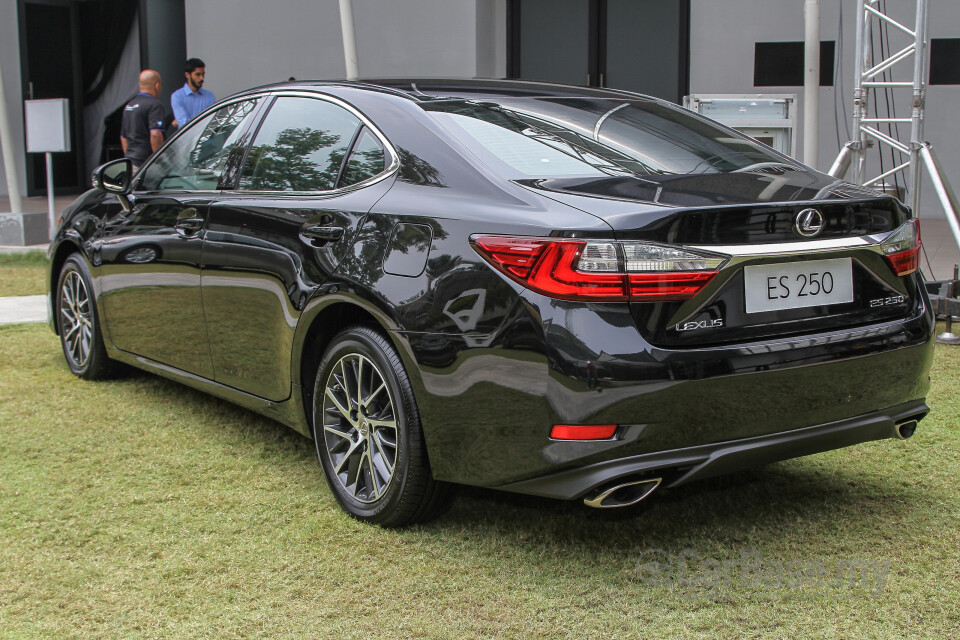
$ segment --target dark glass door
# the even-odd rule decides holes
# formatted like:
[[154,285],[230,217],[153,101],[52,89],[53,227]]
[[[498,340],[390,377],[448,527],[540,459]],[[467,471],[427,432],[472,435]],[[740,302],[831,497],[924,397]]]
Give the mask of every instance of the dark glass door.
[[[79,19],[75,3],[65,0],[45,0],[41,2],[21,1],[20,12],[22,96],[26,99],[69,99],[71,138],[71,151],[52,154],[55,190],[68,193],[79,191],[89,186],[89,177],[84,167],[82,125],[82,96],[79,41]],[[40,195],[46,192],[45,153],[28,154],[26,166],[28,195]]]
[[689,0],[510,0],[508,16],[508,76],[512,78],[629,90],[680,103],[688,88]]
[[591,40],[591,10],[596,3],[587,0],[523,0],[514,4],[521,7],[519,11],[519,68],[516,78],[579,85],[592,84],[597,72],[591,68],[591,49],[596,45]]
[[687,59],[686,50],[687,16],[684,2],[657,0],[606,0],[606,48],[604,78],[604,86],[643,93],[679,103],[687,90]]

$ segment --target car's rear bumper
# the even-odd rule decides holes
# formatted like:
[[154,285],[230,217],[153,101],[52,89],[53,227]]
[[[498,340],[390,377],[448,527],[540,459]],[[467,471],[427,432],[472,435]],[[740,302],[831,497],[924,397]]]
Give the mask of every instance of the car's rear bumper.
[[504,490],[562,499],[575,499],[603,486],[620,482],[627,479],[664,476],[663,486],[674,487],[694,481],[787,459],[823,452],[864,442],[898,437],[896,426],[908,420],[919,420],[930,411],[922,399],[886,409],[835,422],[748,438],[639,455],[604,462],[497,487]]
[[[470,336],[407,334],[413,357],[410,364],[433,473],[439,480],[537,493],[544,478],[579,477],[582,469],[610,469],[613,479],[629,461],[655,461],[672,452],[701,452],[683,463],[689,471],[709,458],[716,446],[778,437],[782,434],[865,420],[906,405],[910,414],[923,413],[933,355],[934,319],[924,299],[909,317],[883,323],[750,343],[684,350],[658,348],[642,340],[625,305],[587,305],[550,300],[527,293],[497,334]],[[765,451],[777,460],[893,435],[891,424],[863,427],[836,439],[815,437],[808,452],[786,444]],[[548,437],[553,424],[617,424],[616,438],[591,441],[557,441]],[[766,462],[746,460],[754,454],[726,452],[709,466],[716,470]],[[572,493],[589,491],[592,481],[582,481]],[[649,465],[649,469],[679,466],[679,462]]]

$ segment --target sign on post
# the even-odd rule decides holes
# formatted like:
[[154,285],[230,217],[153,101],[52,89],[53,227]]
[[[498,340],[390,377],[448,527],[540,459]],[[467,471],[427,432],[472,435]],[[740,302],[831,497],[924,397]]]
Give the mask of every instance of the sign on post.
[[45,153],[46,164],[49,225],[51,240],[55,231],[56,221],[53,180],[52,153],[71,151],[69,115],[69,99],[45,99],[24,101],[26,128],[27,153]]

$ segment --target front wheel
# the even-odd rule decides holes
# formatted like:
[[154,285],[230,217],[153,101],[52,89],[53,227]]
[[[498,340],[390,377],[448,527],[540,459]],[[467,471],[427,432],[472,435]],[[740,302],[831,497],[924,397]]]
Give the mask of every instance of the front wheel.
[[64,355],[69,367],[74,374],[85,379],[99,379],[107,376],[111,369],[111,362],[107,356],[101,331],[90,277],[84,259],[77,254],[73,254],[65,261],[59,276],[54,310]]
[[329,485],[341,506],[354,517],[386,527],[403,526],[436,517],[449,502],[450,487],[432,478],[412,388],[399,356],[385,337],[369,327],[356,326],[341,332],[332,341],[319,365],[313,397],[313,426],[317,452]]

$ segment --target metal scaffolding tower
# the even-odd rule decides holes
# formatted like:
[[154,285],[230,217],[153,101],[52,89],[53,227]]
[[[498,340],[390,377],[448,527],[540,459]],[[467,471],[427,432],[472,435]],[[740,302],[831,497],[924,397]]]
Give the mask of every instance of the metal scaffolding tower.
[[[854,139],[844,146],[828,173],[840,179],[854,163],[853,182],[868,186],[888,186],[886,181],[903,172],[907,175],[905,200],[909,200],[914,212],[919,212],[921,171],[925,167],[944,210],[956,242],[960,248],[960,224],[957,217],[960,206],[952,189],[944,176],[931,144],[923,140],[923,125],[926,90],[924,75],[927,65],[928,37],[927,10],[928,0],[916,0],[915,27],[911,29],[889,16],[886,11],[886,0],[858,0],[854,105],[853,115]],[[881,154],[884,149],[889,149],[895,166],[867,179],[867,151],[876,143]],[[905,89],[912,89],[911,117],[898,117],[890,105],[897,93],[905,93]],[[893,81],[893,68],[903,62],[913,60],[913,81]],[[907,36],[912,42],[898,51],[890,52],[890,28]],[[883,91],[887,106],[885,117],[881,117],[874,92]],[[910,140],[906,143],[899,140],[899,126],[910,124]],[[874,29],[880,36],[880,54],[874,62]],[[871,102],[874,106],[874,114],[869,113]]]

